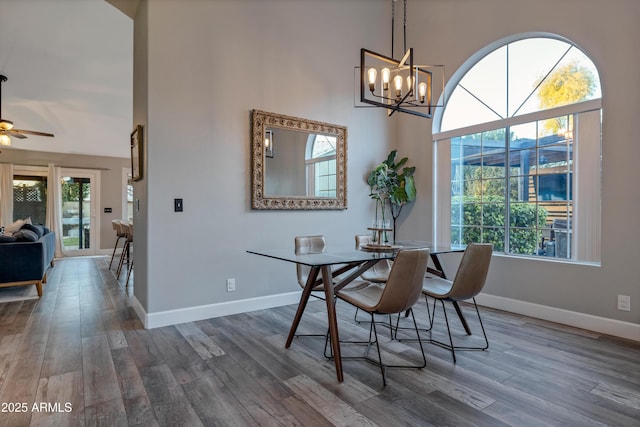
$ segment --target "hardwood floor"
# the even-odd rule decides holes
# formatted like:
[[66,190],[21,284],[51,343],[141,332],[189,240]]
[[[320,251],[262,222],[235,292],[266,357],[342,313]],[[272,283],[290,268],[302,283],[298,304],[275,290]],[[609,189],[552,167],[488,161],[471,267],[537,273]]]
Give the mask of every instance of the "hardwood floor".
[[[130,304],[127,292],[108,269],[108,258],[61,259],[50,273],[42,299],[0,304],[0,426],[129,426],[276,426],[283,425],[322,426],[370,425],[525,426],[589,425],[640,426],[640,344],[495,310],[480,308],[491,346],[485,352],[457,352],[458,363],[453,365],[449,351],[425,343],[428,365],[423,370],[388,370],[387,387],[383,388],[379,368],[361,361],[344,361],[345,382],[337,383],[333,363],[323,358],[324,339],[316,337],[297,337],[289,350],[283,347],[296,306],[290,306],[148,330],[143,329]],[[389,341],[389,330],[378,328],[385,360],[415,361],[419,354],[416,343]],[[340,301],[338,305],[341,339],[367,339],[368,325],[353,323],[354,310]],[[300,333],[324,333],[327,325],[323,301],[311,302],[303,316]],[[415,309],[420,324],[427,320],[424,300]],[[362,348],[344,344],[343,355],[361,354]],[[474,332],[471,307],[464,307]],[[469,341],[458,333],[455,338]]]

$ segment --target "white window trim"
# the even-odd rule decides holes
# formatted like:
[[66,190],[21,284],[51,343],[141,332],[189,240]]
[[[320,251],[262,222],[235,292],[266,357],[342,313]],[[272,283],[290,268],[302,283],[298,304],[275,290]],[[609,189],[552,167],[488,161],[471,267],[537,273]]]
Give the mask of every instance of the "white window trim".
[[432,134],[434,142],[470,134],[479,133],[505,127],[510,127],[521,124],[548,119],[554,117],[579,113],[584,113],[590,111],[602,109],[602,98],[590,100],[535,112],[470,126]]
[[[574,236],[589,235],[601,235],[601,203],[584,203],[585,200],[593,200],[596,195],[601,195],[601,174],[580,173],[580,170],[601,170],[601,150],[594,147],[590,150],[585,150],[585,144],[601,144],[601,99],[596,99],[501,120],[434,134],[433,179],[433,192],[435,196],[433,221],[434,241],[440,244],[450,244],[450,221],[447,219],[451,211],[450,185],[451,181],[450,151],[451,139],[462,136],[551,118],[562,115],[577,115],[576,132],[577,149],[575,159],[576,175],[581,177],[574,182]],[[599,239],[572,239],[571,252],[576,254],[575,259],[555,259],[558,261],[600,264],[601,258]],[[597,119],[591,120],[580,119],[581,116],[597,114]],[[527,255],[506,253],[505,256],[527,257]],[[537,256],[530,256],[534,259],[545,258]]]

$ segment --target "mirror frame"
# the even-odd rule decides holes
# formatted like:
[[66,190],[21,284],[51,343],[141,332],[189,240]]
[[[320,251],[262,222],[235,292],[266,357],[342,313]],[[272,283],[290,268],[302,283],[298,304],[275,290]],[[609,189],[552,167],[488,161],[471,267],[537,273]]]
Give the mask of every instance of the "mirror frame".
[[[251,153],[251,209],[270,210],[342,210],[347,208],[347,128],[343,126],[257,110],[252,110]],[[264,142],[265,129],[278,128],[314,134],[322,134],[335,136],[337,140],[336,153],[336,197],[280,196],[270,196],[264,194],[265,182],[265,157]]]

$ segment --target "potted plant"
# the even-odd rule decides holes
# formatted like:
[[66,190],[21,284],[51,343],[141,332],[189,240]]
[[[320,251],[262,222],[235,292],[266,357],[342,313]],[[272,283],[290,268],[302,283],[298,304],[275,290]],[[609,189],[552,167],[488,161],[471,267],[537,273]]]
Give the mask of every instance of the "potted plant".
[[[396,222],[404,205],[414,200],[416,196],[416,191],[414,179],[415,167],[411,167],[405,166],[408,161],[407,156],[396,161],[397,154],[397,150],[392,150],[386,159],[369,173],[367,180],[370,187],[370,197],[376,201],[376,208],[375,219],[376,223],[380,220],[385,221],[388,207],[393,221],[393,240],[395,240],[396,226]],[[388,242],[388,237],[385,232],[384,242]]]

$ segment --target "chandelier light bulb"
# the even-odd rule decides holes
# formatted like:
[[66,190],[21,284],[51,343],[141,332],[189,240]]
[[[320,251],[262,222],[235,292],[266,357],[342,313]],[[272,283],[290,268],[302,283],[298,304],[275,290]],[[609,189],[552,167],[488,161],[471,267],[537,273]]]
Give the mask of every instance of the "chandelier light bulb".
[[400,99],[402,94],[402,90],[403,80],[402,76],[398,75],[397,74],[394,78],[394,82],[396,93],[396,99]]
[[421,103],[424,103],[425,101],[426,94],[427,90],[427,85],[425,82],[421,82],[418,87],[419,98]]
[[375,83],[377,75],[377,71],[375,68],[371,68],[368,70],[368,74],[369,88],[371,92],[374,92],[375,88]]
[[407,90],[410,96],[414,95],[413,94],[413,79],[411,75],[408,75],[406,79],[407,86]]
[[383,89],[384,91],[388,90],[389,86],[390,78],[390,72],[389,68],[383,68],[382,71],[382,75]]

